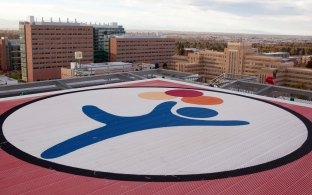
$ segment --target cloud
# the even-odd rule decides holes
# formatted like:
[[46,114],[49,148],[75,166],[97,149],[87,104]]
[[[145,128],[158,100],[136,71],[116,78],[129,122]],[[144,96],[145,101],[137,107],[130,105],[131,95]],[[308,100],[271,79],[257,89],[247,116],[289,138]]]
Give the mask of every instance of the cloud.
[[273,16],[280,15],[297,15],[301,13],[302,9],[296,3],[285,1],[268,1],[266,0],[260,1],[230,0],[193,0],[190,5],[195,6],[201,9],[206,10],[214,10],[241,16],[261,16],[265,15],[265,16],[269,15]]
[[[43,0],[10,0],[2,3],[1,6],[0,18],[13,21],[21,20],[25,20],[28,15],[35,15],[40,21],[42,16],[48,21],[52,16],[56,21],[60,17],[64,20],[69,17],[71,21],[75,19],[82,22],[95,22],[100,23],[117,22],[123,25],[127,29],[175,30],[186,31],[213,32],[241,32],[245,33],[252,32],[260,32],[280,34],[312,34],[311,20],[312,16],[310,9],[312,2],[311,0],[299,0],[295,1],[291,0],[256,0],[252,1],[248,0],[173,0],[169,1],[165,0],[116,0],[112,1],[104,0],[55,0],[51,1]],[[7,24],[0,21],[0,29]]]
[[0,29],[17,29],[18,27],[18,21],[16,20],[9,20],[0,18]]

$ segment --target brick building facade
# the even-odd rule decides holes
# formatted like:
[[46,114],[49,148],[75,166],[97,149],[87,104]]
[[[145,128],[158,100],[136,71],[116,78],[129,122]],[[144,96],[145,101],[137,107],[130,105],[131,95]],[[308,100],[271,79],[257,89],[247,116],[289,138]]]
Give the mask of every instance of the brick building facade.
[[158,64],[159,66],[168,65],[171,58],[175,53],[175,40],[170,38],[148,37],[111,37],[110,40],[110,61],[112,62],[121,61],[119,62],[142,63],[147,63]]
[[33,17],[30,17],[29,21],[25,22],[20,22],[20,27],[21,60],[22,78],[23,80],[29,82],[54,79],[61,79],[61,68],[64,67],[68,68],[71,62],[75,61],[74,53],[77,51],[83,52],[83,58],[80,63],[89,63],[93,62],[93,27],[78,23],[60,22],[35,22]]

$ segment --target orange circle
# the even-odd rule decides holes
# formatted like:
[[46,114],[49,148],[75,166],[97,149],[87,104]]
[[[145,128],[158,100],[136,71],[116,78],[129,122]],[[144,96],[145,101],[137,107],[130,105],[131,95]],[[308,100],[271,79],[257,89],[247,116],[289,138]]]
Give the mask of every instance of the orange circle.
[[176,98],[176,97],[168,95],[162,92],[143,92],[145,93],[140,93],[138,96],[141,98],[151,100],[168,100]]
[[215,105],[222,104],[224,101],[221,99],[216,97],[208,96],[201,96],[199,97],[188,97],[182,98],[182,101],[186,103],[194,104],[199,105]]

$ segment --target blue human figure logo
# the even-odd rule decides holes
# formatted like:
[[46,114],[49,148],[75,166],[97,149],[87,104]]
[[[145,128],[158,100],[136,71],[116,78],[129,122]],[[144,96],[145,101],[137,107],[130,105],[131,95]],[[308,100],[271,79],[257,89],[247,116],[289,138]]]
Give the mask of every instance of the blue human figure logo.
[[237,120],[208,120],[185,118],[187,117],[204,118],[212,117],[218,115],[218,112],[211,109],[203,108],[188,107],[177,110],[177,114],[187,116],[183,117],[173,114],[171,110],[178,103],[173,101],[169,101],[158,104],[150,113],[144,115],[127,117],[114,115],[102,110],[95,106],[90,105],[84,106],[82,108],[83,113],[92,119],[105,124],[105,126],[89,131],[73,137],[55,145],[42,152],[41,157],[47,159],[51,159],[58,158],[85,147],[105,140],[130,133],[166,127],[185,126],[235,126],[248,125],[250,122]]

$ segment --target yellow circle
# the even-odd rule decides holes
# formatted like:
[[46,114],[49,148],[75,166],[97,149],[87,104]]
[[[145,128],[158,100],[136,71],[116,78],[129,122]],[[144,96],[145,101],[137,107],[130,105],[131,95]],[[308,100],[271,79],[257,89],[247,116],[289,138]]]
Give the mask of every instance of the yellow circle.
[[168,95],[162,92],[143,92],[145,93],[140,93],[138,96],[141,98],[151,100],[168,100],[176,98],[176,97]]

